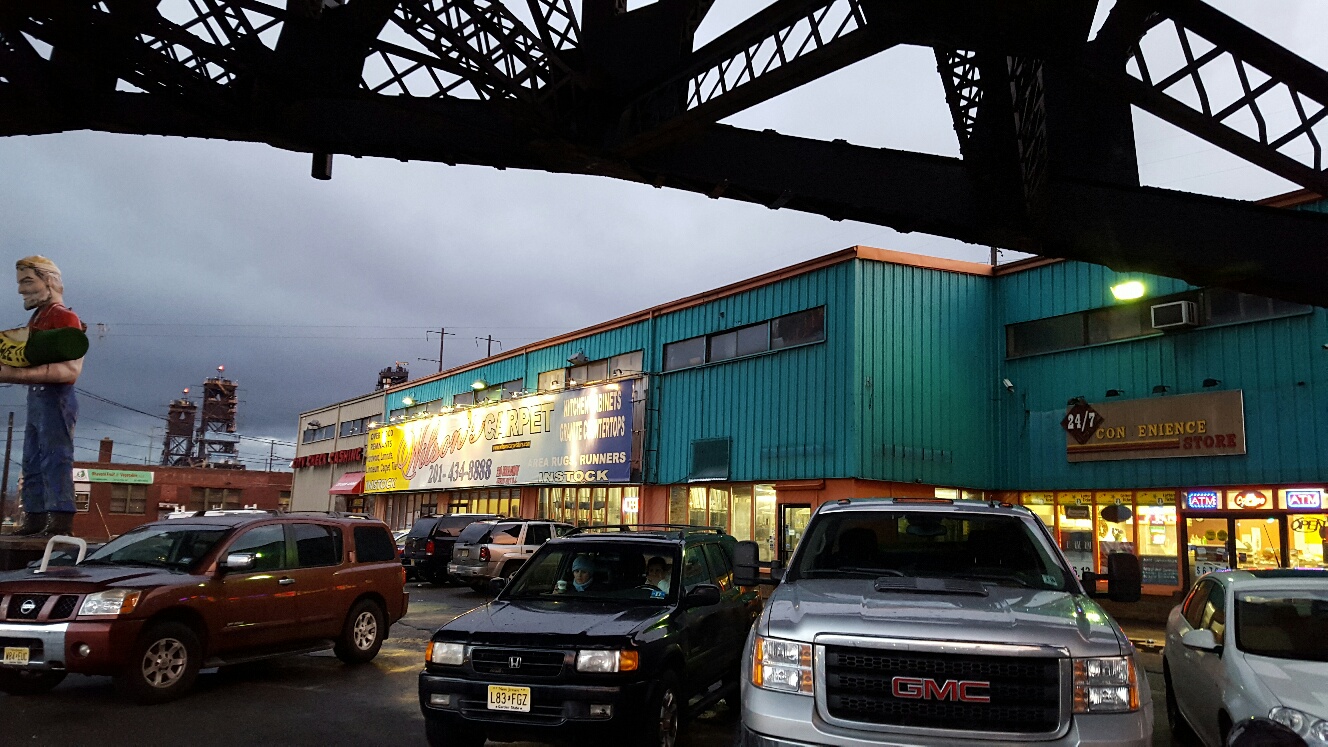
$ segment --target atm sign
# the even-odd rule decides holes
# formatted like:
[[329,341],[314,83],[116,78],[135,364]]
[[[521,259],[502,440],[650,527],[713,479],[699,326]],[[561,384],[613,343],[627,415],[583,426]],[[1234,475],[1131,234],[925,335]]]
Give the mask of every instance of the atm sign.
[[1316,510],[1322,508],[1324,491],[1319,489],[1304,489],[1300,490],[1286,490],[1285,495],[1286,509],[1311,509]]
[[1186,508],[1191,509],[1207,510],[1218,509],[1220,506],[1220,501],[1219,494],[1215,491],[1197,491],[1187,493],[1185,502]]

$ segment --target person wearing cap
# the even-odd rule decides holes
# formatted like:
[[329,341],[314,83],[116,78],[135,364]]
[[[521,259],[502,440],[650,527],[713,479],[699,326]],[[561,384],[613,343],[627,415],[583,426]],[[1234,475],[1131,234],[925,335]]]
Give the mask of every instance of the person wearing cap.
[[577,592],[584,592],[594,588],[594,561],[589,555],[581,555],[575,558],[572,567],[572,589]]
[[[23,491],[20,499],[25,513],[22,525],[14,535],[70,535],[76,509],[72,476],[74,430],[78,409],[74,386],[82,369],[83,359],[20,368],[0,364],[0,382],[28,385],[27,410],[22,467]],[[63,283],[59,268],[49,258],[36,255],[19,259],[16,265],[18,291],[23,300],[25,309],[33,312],[27,326],[31,330],[51,330],[68,327],[87,330],[77,315],[63,304]]]

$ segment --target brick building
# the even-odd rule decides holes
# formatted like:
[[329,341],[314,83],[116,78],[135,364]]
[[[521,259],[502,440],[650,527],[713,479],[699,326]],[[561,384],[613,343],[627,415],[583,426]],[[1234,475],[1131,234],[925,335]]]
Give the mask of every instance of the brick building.
[[177,510],[256,508],[265,509],[289,508],[293,473],[227,469],[167,467],[152,465],[116,464],[111,462],[112,440],[102,439],[98,462],[74,462],[76,503],[78,508],[74,523],[75,535],[92,540],[107,539]]

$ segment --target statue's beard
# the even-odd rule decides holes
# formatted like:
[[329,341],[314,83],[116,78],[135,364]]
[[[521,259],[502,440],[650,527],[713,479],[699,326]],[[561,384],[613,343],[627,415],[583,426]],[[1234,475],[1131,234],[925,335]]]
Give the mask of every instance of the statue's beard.
[[30,311],[38,308],[44,305],[50,301],[52,295],[48,292],[39,296],[23,296],[24,305],[24,309]]

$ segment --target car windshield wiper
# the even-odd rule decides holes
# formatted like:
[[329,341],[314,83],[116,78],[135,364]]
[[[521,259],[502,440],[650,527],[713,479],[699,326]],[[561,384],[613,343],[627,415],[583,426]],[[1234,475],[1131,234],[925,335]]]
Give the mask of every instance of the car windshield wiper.
[[1001,574],[959,573],[952,577],[976,580],[1000,584],[1010,582],[1016,585],[1026,588],[1033,588],[1033,586],[1024,580],[1014,576]]
[[839,574],[866,575],[875,577],[888,576],[903,577],[907,575],[903,572],[895,569],[852,566],[846,566],[837,568],[820,568],[807,571],[805,575],[812,576]]

